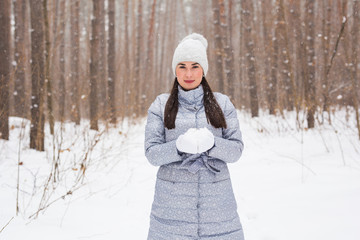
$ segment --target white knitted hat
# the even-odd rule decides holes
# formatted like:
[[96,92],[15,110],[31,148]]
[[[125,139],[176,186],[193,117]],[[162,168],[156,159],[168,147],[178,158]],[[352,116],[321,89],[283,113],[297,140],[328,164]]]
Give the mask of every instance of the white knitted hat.
[[206,49],[207,51],[208,42],[201,34],[193,33],[184,38],[179,44],[175,50],[173,57],[172,63],[172,67],[175,77],[176,75],[175,71],[176,67],[180,62],[189,61],[195,62],[199,63],[202,68],[204,72],[204,77],[207,73],[208,69],[208,63]]

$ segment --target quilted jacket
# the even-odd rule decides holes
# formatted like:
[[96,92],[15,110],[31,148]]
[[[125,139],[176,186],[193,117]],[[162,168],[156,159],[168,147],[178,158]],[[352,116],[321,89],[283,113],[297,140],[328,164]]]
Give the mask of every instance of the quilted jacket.
[[[155,194],[150,217],[150,227],[147,240],[193,240],[197,239],[228,240],[244,240],[243,232],[237,211],[237,207],[232,188],[227,163],[233,163],[240,158],[243,148],[243,142],[236,111],[233,105],[227,96],[219,93],[213,93],[224,113],[228,128],[215,128],[207,122],[203,104],[203,89],[201,84],[198,88],[185,92],[179,85],[179,107],[174,129],[168,129],[164,127],[164,110],[169,94],[160,94],[149,108],[145,134],[145,154],[148,160],[152,165],[159,166],[155,189]],[[179,152],[176,147],[176,139],[190,128],[201,128],[206,126],[215,136],[215,146],[204,154],[191,155]]]

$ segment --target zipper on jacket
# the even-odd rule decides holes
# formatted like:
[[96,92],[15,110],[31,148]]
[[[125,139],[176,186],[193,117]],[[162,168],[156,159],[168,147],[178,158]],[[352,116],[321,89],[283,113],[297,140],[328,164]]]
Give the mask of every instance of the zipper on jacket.
[[199,128],[198,123],[198,114],[201,108],[197,108],[196,106],[194,107],[195,113],[195,124],[196,128]]
[[198,192],[197,190],[198,197],[197,195],[197,213],[198,217],[197,221],[198,219],[197,235],[198,239],[200,239],[200,208],[199,210],[200,206],[200,172],[202,171],[198,171],[197,173],[198,177],[197,188]]

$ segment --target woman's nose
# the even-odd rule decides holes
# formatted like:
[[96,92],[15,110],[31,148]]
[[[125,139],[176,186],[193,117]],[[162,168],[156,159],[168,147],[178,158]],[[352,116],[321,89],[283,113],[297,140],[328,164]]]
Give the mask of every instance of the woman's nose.
[[186,71],[186,75],[187,77],[191,77],[192,73],[191,75],[191,70],[190,69]]

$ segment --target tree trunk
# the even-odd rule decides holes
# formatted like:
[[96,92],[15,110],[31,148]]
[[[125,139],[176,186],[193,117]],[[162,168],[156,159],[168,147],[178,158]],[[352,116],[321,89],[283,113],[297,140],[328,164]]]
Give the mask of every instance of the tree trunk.
[[115,93],[116,71],[116,63],[115,32],[115,0],[109,0],[108,5],[109,26],[108,35],[109,33],[108,42],[108,99],[109,117],[110,121],[112,124],[116,124],[116,120],[115,97]]
[[242,0],[242,6],[243,26],[245,29],[244,39],[246,50],[247,68],[247,72],[249,81],[250,99],[250,105],[252,117],[257,117],[259,114],[259,109],[258,98],[256,78],[255,67],[254,42],[252,36],[252,32],[253,2],[249,0]]
[[[160,58],[159,62],[160,66],[165,66],[169,62],[165,61],[166,57],[167,41],[168,43],[170,29],[171,25],[167,21],[168,18],[169,20],[172,16],[171,17],[172,12],[170,11],[170,7],[171,3],[167,1],[165,9],[165,14],[164,12],[163,17],[160,21],[164,23],[161,27],[162,27],[162,32],[160,33],[161,39],[160,43],[162,44],[160,50]],[[160,75],[159,76],[158,78],[160,82],[164,82],[164,76],[167,71],[164,70],[168,70],[166,68],[162,68],[160,67],[159,70]]]
[[54,125],[55,123],[53,111],[52,84],[52,80],[50,75],[51,55],[50,31],[48,13],[47,4],[47,0],[44,0],[43,3],[44,20],[45,30],[45,70],[44,68],[45,74],[46,83],[47,97],[47,106],[49,121],[50,132],[53,136],[54,132]]
[[212,0],[213,15],[214,27],[214,38],[215,47],[214,51],[215,57],[215,81],[218,85],[218,91],[223,92],[224,88],[223,81],[224,80],[223,73],[223,58],[224,54],[223,51],[222,36],[220,22],[220,9],[219,0]]
[[282,76],[282,87],[284,91],[284,98],[285,105],[288,110],[293,110],[297,98],[296,91],[294,76],[292,69],[292,63],[290,55],[288,35],[286,18],[285,17],[285,13],[284,4],[283,0],[277,0],[276,5],[277,19],[276,30],[276,39],[280,47],[279,52],[280,69],[279,69]]
[[[294,73],[294,80],[296,84],[297,94],[296,104],[299,109],[304,101],[304,90],[305,80],[307,77],[307,71],[306,52],[305,39],[304,41],[305,30],[304,23],[301,18],[301,2],[296,0],[290,0],[289,3],[289,8],[292,16],[288,19],[291,21],[291,26],[293,30],[293,38],[295,42],[294,52],[295,56],[294,62],[296,67]],[[296,119],[299,124],[299,118],[298,113]]]
[[351,32],[352,38],[352,60],[351,64],[352,68],[352,93],[353,105],[355,109],[356,117],[356,123],[358,131],[359,139],[360,141],[360,126],[359,105],[359,100],[358,96],[359,86],[359,82],[357,74],[358,63],[359,39],[359,33],[360,15],[359,11],[360,11],[359,1],[355,0],[353,2],[353,19],[352,34]]
[[271,54],[272,55],[271,62],[271,72],[270,81],[268,85],[267,86],[267,90],[269,106],[269,113],[273,115],[276,114],[276,110],[278,107],[278,103],[277,84],[278,80],[277,77],[278,65],[277,60],[278,62],[278,42],[275,36],[272,40],[272,42],[271,47],[272,45]]
[[137,104],[135,110],[136,115],[139,116],[143,113],[142,108],[144,108],[142,98],[140,80],[141,82],[141,70],[143,70],[142,66],[143,66],[141,59],[143,49],[143,36],[142,38],[143,32],[143,26],[142,19],[143,13],[142,0],[138,0],[137,17],[137,27],[136,38],[137,46],[136,44],[135,65],[135,89],[137,89],[136,96],[136,100]]
[[145,78],[146,78],[145,82],[145,86],[146,88],[144,94],[146,95],[146,93],[151,91],[152,94],[150,96],[146,96],[146,97],[147,99],[155,97],[152,95],[154,95],[156,87],[155,88],[154,84],[150,84],[154,79],[153,61],[154,57],[154,40],[155,24],[156,0],[153,0],[149,22],[149,27],[147,40],[148,42],[147,47],[146,62],[145,64],[146,68],[145,72],[146,74]]
[[11,59],[10,55],[11,41],[11,27],[10,23],[11,11],[11,0],[2,0],[0,3],[0,29],[1,33],[0,36],[0,139],[9,140],[9,85],[10,79]]
[[227,71],[229,71],[227,64],[226,66],[228,55],[228,51],[230,47],[228,44],[227,33],[228,27],[226,19],[226,15],[225,6],[224,0],[218,0],[219,11],[220,29],[220,39],[222,47],[221,51],[222,53],[222,69],[221,74],[222,72],[222,77],[219,82],[219,91],[228,94],[227,91],[227,86],[228,82],[226,76],[227,78]]
[[71,28],[71,40],[72,44],[71,57],[72,64],[71,65],[71,79],[72,85],[70,93],[71,97],[71,120],[78,125],[80,124],[81,115],[80,114],[80,100],[79,96],[80,92],[79,90],[80,74],[79,75],[80,70],[79,66],[80,60],[80,47],[79,40],[80,36],[79,25],[79,0],[73,0],[71,6],[71,21],[72,19]]
[[[127,84],[130,80],[130,59],[129,48],[127,44],[125,44],[124,51],[124,58],[123,60],[125,68],[123,72],[123,76],[122,80],[124,84],[122,84],[122,85],[124,89],[122,92],[123,96],[123,104],[121,105],[122,109],[122,113],[124,116],[128,116],[130,111],[129,110],[127,105],[129,97],[129,84]],[[124,42],[126,43],[130,42],[129,35],[129,0],[125,0],[124,3],[124,32]]]
[[99,109],[100,111],[98,112],[99,118],[103,119],[107,119],[109,114],[106,112],[107,108],[106,103],[107,103],[106,99],[107,89],[106,90],[107,84],[107,66],[106,62],[107,58],[106,46],[107,40],[106,42],[105,23],[105,1],[99,1],[99,8],[100,6],[99,13],[99,21],[98,19],[99,27],[99,55],[97,80],[99,86],[103,86],[100,88],[98,88],[98,103]]
[[25,84],[27,64],[29,62],[26,55],[26,49],[25,45],[26,37],[25,39],[26,23],[26,10],[27,5],[25,0],[15,0],[14,3],[15,30],[15,50],[14,59],[16,63],[14,74],[15,87],[13,96],[14,98],[14,108],[15,116],[26,118],[26,109],[25,90],[26,86]]
[[[328,78],[327,73],[329,66],[330,43],[331,25],[331,15],[332,9],[331,5],[327,4],[327,0],[323,0],[323,5],[322,32],[322,40],[323,62],[324,68],[322,85],[323,97],[323,111],[325,111],[329,113],[330,101],[329,103],[330,98],[329,93],[329,82]],[[330,119],[330,113],[329,115],[329,121]]]
[[[276,85],[277,80],[276,73],[276,67],[273,66],[273,64],[277,64],[277,46],[274,46],[272,34],[268,31],[271,29],[271,25],[268,24],[273,22],[271,18],[268,17],[268,7],[269,1],[261,0],[261,7],[263,30],[264,62],[264,75],[263,80],[265,81],[265,85],[267,105],[270,114],[275,114],[277,94]],[[274,60],[276,62],[271,62]]]
[[307,126],[309,129],[314,128],[315,124],[315,116],[314,118],[316,108],[315,97],[315,47],[314,49],[315,43],[315,25],[314,0],[306,0],[306,6],[305,4],[306,14],[305,18],[306,30],[306,40],[307,38],[306,47],[307,74],[306,76],[304,85],[306,105],[307,109]]
[[[176,28],[177,20],[176,22],[177,16],[177,10],[176,12],[177,6],[177,1],[171,1],[170,11],[172,14],[172,16],[169,23],[169,39],[167,45],[166,51],[169,52],[175,51],[174,50],[175,48],[177,43],[175,39],[176,39]],[[171,63],[172,59],[172,54],[166,54],[167,58],[166,64]],[[170,72],[170,78],[171,80],[174,79],[174,75],[171,69],[167,69],[168,76]],[[172,86],[173,81],[167,81],[168,84],[166,89],[171,89],[171,84]]]
[[98,65],[99,58],[99,46],[100,48],[99,40],[99,36],[100,26],[99,22],[100,16],[100,12],[99,1],[93,0],[93,15],[91,22],[92,31],[90,43],[91,45],[90,77],[90,99],[89,97],[90,103],[90,128],[94,130],[98,130],[98,117],[97,85],[98,70],[99,64]]
[[30,139],[30,148],[35,149],[40,151],[44,151],[44,109],[43,105],[44,97],[44,42],[43,9],[43,4],[42,0],[34,0],[30,1],[31,21],[31,58],[32,86],[31,109],[31,116]]
[[66,1],[64,0],[59,0],[61,1],[60,6],[60,25],[59,36],[60,40],[59,55],[60,74],[59,83],[59,113],[60,121],[64,123],[65,117],[65,112],[66,94],[65,69],[65,28],[66,22],[65,11]]
[[225,58],[225,62],[226,70],[225,70],[227,85],[227,93],[232,101],[233,100],[235,99],[235,76],[234,71],[235,73],[234,60],[234,55],[232,39],[232,18],[233,0],[229,0],[228,13],[228,23],[226,29],[226,40],[227,40],[225,48],[226,57]]

